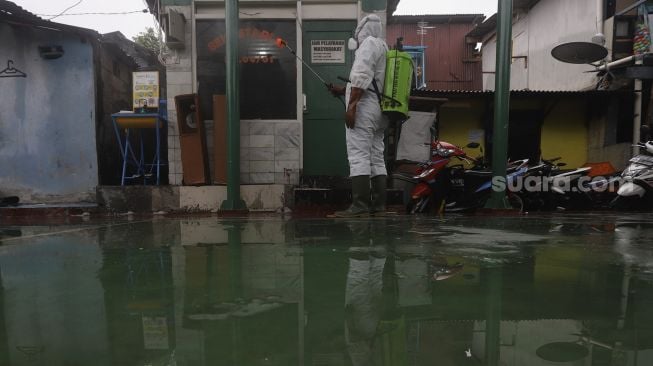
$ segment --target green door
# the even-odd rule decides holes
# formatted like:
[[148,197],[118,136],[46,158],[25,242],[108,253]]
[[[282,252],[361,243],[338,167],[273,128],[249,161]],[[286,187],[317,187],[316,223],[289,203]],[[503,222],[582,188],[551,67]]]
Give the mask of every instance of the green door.
[[[348,176],[349,172],[346,151],[344,116],[344,103],[331,95],[322,83],[308,68],[304,67],[303,74],[303,88],[306,99],[304,115],[304,131],[303,135],[304,159],[304,176]],[[346,48],[347,40],[351,37],[356,26],[356,21],[308,21],[304,23],[303,58],[327,82],[344,85],[344,83],[336,78],[339,76],[348,78],[354,54]],[[338,48],[344,44],[344,52]]]

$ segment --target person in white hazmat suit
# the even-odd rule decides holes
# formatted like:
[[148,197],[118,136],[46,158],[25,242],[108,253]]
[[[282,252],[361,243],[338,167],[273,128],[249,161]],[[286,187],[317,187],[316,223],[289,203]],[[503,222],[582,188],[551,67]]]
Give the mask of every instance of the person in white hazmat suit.
[[384,158],[384,134],[389,121],[382,113],[380,105],[380,93],[382,92],[385,75],[387,46],[382,37],[382,20],[374,13],[361,19],[355,31],[354,38],[349,40],[349,48],[355,51],[355,57],[349,78],[350,82],[345,88],[330,85],[330,91],[335,95],[345,94],[346,108],[345,117],[347,152],[352,182],[352,205],[346,210],[333,213],[334,217],[361,217],[371,215],[380,216],[385,215],[387,174]]

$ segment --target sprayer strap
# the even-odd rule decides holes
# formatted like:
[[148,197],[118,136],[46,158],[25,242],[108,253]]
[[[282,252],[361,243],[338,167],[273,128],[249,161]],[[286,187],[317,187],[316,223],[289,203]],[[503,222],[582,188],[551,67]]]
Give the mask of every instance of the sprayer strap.
[[382,98],[383,96],[379,89],[375,77],[372,81],[372,84],[375,92],[377,96],[378,100],[381,105],[382,102]]

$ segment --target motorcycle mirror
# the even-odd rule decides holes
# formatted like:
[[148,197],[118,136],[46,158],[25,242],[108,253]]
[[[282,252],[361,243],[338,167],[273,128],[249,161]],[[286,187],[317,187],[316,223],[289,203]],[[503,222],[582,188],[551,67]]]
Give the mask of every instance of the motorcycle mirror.
[[477,142],[472,142],[466,145],[467,148],[475,149],[480,147],[480,144]]

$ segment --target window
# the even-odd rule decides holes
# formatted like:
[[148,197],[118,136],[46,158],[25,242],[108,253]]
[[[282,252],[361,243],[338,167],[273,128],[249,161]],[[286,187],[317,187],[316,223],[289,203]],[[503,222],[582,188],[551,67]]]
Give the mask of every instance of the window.
[[[254,21],[240,21],[239,46],[240,70],[241,73],[240,96],[241,119],[296,119],[296,69],[295,56],[286,49],[278,48],[275,42],[277,37],[283,38],[291,48],[296,49],[296,35],[295,22],[291,20],[258,20]],[[212,94],[226,94],[226,36],[224,20],[198,20],[196,28],[197,50],[197,68],[198,90],[203,118],[212,115]]]

